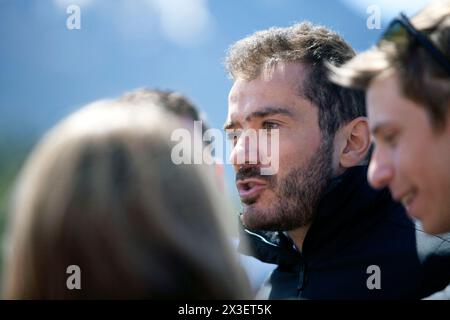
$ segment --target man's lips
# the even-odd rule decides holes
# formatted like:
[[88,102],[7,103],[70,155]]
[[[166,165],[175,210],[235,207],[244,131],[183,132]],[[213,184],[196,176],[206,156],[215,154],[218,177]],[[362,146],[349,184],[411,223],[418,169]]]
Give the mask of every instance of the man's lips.
[[251,179],[239,180],[236,184],[241,200],[249,199],[250,198],[254,198],[266,188],[268,187],[268,183],[265,181],[258,179],[254,178],[256,179]]
[[413,188],[413,189],[410,190],[405,192],[399,193],[394,194],[393,197],[395,200],[401,202],[408,211],[410,211],[409,210],[417,195],[417,190]]

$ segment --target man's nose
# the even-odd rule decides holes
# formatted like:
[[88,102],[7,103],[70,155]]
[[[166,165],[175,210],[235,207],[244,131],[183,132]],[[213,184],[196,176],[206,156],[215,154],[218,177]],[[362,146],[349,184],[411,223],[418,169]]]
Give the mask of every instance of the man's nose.
[[258,144],[256,132],[251,130],[242,133],[240,137],[238,137],[236,142],[232,149],[230,156],[230,163],[234,166],[236,170],[243,165],[254,164],[258,164]]
[[376,189],[380,189],[389,185],[392,180],[394,176],[394,168],[391,160],[386,154],[375,148],[369,165],[368,174],[368,180],[370,185]]

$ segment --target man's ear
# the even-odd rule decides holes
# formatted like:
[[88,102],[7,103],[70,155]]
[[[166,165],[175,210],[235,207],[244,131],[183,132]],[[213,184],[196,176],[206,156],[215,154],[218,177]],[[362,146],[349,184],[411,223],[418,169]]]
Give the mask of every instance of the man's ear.
[[366,117],[359,117],[346,124],[341,130],[341,148],[339,158],[339,165],[343,168],[348,168],[356,166],[362,163],[366,156],[370,146],[371,141],[368,123]]

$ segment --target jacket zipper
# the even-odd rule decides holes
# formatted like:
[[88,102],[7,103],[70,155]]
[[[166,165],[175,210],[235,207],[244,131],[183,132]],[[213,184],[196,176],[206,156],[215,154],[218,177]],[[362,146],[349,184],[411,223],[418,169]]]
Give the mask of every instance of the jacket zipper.
[[301,261],[300,264],[299,276],[299,280],[297,288],[297,297],[300,298],[303,290],[305,286],[306,278],[306,266],[304,261]]

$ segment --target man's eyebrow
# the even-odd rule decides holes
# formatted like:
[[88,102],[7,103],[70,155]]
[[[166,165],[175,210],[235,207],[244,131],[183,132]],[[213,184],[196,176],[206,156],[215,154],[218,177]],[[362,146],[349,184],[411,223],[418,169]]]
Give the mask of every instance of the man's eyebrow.
[[223,129],[225,130],[232,129],[236,127],[236,123],[232,121],[228,121],[223,125]]
[[371,130],[371,134],[374,136],[379,135],[382,130],[389,126],[389,123],[378,123],[372,127]]
[[[292,112],[286,108],[280,107],[267,107],[263,109],[253,112],[246,116],[245,121],[250,121],[254,118],[262,118],[273,115],[280,114],[292,117],[294,116]],[[229,121],[224,124],[223,128],[224,130],[237,128],[236,127],[237,123],[233,121]]]
[[273,115],[280,114],[286,115],[290,117],[293,117],[293,113],[289,110],[285,108],[281,107],[267,107],[263,109],[253,112],[246,117],[244,120],[249,121],[253,118],[262,118]]
[[378,135],[382,128],[382,124],[378,124],[374,126],[370,129],[372,135],[374,136]]

